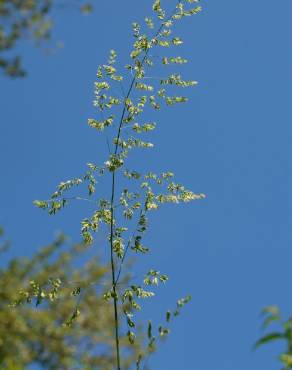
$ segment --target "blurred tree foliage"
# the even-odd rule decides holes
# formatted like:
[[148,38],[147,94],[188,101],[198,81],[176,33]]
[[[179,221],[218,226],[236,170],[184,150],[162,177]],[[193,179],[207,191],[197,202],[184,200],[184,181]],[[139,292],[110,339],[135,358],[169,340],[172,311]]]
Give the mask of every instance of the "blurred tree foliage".
[[267,330],[272,324],[278,328],[275,330],[271,330],[263,336],[256,342],[255,347],[256,348],[269,343],[281,341],[285,346],[279,356],[279,361],[282,363],[281,370],[288,370],[292,369],[292,316],[286,320],[282,320],[280,309],[276,306],[270,306],[263,309],[262,313],[264,316],[263,329]]
[[61,0],[56,1],[52,0],[0,0],[0,70],[6,75],[12,77],[21,77],[25,75],[25,71],[22,66],[20,55],[15,55],[15,49],[21,39],[31,39],[38,43],[42,41],[50,39],[53,23],[51,17],[51,12],[54,7],[65,7],[76,6],[80,9],[81,13],[90,13],[93,7],[88,3],[82,0]]
[[[115,358],[113,335],[113,315],[111,305],[102,297],[110,284],[108,275],[109,267],[104,265],[96,258],[86,258],[84,244],[69,246],[65,243],[64,237],[60,236],[54,243],[42,249],[30,259],[22,258],[16,258],[10,261],[7,267],[0,269],[0,370],[20,370],[29,369],[38,364],[42,369],[57,370],[94,369],[113,370]],[[128,369],[137,357],[138,347],[138,340],[135,347],[129,345],[127,338],[122,340],[123,354],[123,369]],[[35,288],[36,283],[41,287],[40,296],[31,299],[31,304],[12,304],[19,301],[20,292],[28,292]],[[76,268],[75,257],[81,258],[85,261],[83,266]],[[3,242],[1,248],[2,252],[7,248],[7,244]],[[59,285],[54,282],[60,281]]]

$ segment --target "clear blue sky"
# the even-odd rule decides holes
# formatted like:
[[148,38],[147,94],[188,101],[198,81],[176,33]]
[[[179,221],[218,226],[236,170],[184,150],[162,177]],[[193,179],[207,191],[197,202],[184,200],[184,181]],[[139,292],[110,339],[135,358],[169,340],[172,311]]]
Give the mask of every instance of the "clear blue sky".
[[[252,345],[260,334],[259,312],[265,305],[278,304],[286,315],[292,314],[291,288],[292,234],[292,111],[291,106],[292,67],[291,22],[292,4],[290,0],[273,1],[260,0],[250,3],[240,0],[203,1],[203,13],[182,23],[178,30],[186,41],[180,52],[191,60],[184,73],[198,80],[199,84],[188,105],[170,111],[162,117],[154,151],[142,164],[153,169],[172,169],[179,180],[195,191],[207,193],[207,200],[184,206],[167,207],[154,216],[151,240],[153,252],[151,264],[171,276],[170,284],[161,291],[162,300],[147,309],[150,317],[159,317],[179,297],[191,292],[193,300],[174,325],[171,336],[151,361],[152,369],[163,370],[275,370],[281,368],[275,358],[281,346],[273,345],[252,353]],[[87,118],[92,116],[93,85],[97,65],[104,62],[109,48],[115,48],[126,65],[131,21],[143,19],[151,5],[149,0],[124,1],[99,2],[99,8],[90,17],[82,17],[74,11],[56,13],[55,36],[64,42],[65,48],[50,57],[28,45],[21,47],[29,74],[25,80],[0,79],[0,117],[1,121],[0,148],[1,181],[0,204],[0,221],[14,245],[10,255],[30,255],[42,245],[52,240],[55,231],[61,229],[78,241],[79,220],[89,213],[81,206],[77,205],[53,218],[32,207],[32,200],[46,198],[58,182],[82,174],[86,162],[98,161],[100,151],[104,150],[92,129],[87,126]]]

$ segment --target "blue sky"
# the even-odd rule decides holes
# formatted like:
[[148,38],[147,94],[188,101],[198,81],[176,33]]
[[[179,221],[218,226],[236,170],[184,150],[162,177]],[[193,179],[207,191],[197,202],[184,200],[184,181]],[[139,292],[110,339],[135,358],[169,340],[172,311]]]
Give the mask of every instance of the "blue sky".
[[[265,305],[278,304],[286,317],[292,313],[290,294],[290,274],[292,255],[292,165],[291,90],[292,82],[291,21],[292,3],[288,0],[276,2],[259,0],[251,4],[238,0],[223,0],[215,2],[204,1],[202,14],[182,22],[177,31],[186,41],[180,53],[190,60],[184,74],[199,81],[188,105],[170,110],[161,117],[153,151],[141,158],[141,165],[154,169],[171,169],[185,185],[197,192],[205,192],[206,200],[183,206],[166,207],[153,216],[150,237],[153,253],[146,263],[170,275],[171,280],[151,307],[147,305],[148,317],[157,318],[181,296],[190,293],[194,298],[173,327],[171,336],[151,361],[152,369],[185,370],[272,370],[281,368],[276,358],[281,346],[273,345],[252,353],[252,345],[261,333],[259,312]],[[56,230],[62,230],[75,240],[79,239],[79,220],[88,215],[83,205],[75,205],[53,218],[32,207],[32,200],[46,198],[59,182],[79,175],[84,171],[85,163],[97,161],[105,146],[87,124],[87,118],[92,116],[93,85],[97,66],[105,61],[109,49],[116,48],[123,63],[127,64],[131,21],[141,20],[150,12],[151,1],[140,0],[139,5],[133,0],[119,2],[101,2],[93,15],[82,17],[76,12],[57,11],[55,15],[55,41],[62,40],[65,48],[50,56],[28,44],[20,46],[29,74],[28,78],[14,81],[1,78],[0,99],[1,134],[0,139],[1,190],[0,195],[0,223],[13,243],[13,248],[6,257],[18,255],[30,255],[42,245],[52,240]]]

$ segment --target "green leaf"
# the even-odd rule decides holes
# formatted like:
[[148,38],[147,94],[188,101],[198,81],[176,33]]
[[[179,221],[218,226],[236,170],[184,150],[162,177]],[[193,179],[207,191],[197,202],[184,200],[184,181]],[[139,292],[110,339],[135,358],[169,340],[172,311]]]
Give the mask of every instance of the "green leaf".
[[280,321],[281,320],[280,311],[278,307],[276,306],[267,306],[269,307],[265,307],[261,312],[262,314],[267,316],[264,321],[262,325],[263,328],[267,328],[272,322]]
[[49,204],[48,206],[48,202],[39,200],[36,200],[32,203],[39,208],[44,209],[48,208]]
[[161,8],[161,1],[159,0],[155,0],[155,1],[152,8],[153,8],[153,11],[159,11]]
[[148,322],[148,326],[147,333],[148,339],[151,339],[152,337],[152,325],[151,321]]
[[91,127],[101,131],[108,127],[112,125],[114,120],[114,116],[111,115],[106,119],[102,121],[100,121],[93,119],[88,119],[88,123]]
[[159,331],[159,335],[162,337],[163,337],[169,334],[170,330],[167,328],[160,326],[158,330]]
[[287,368],[291,368],[292,366],[292,355],[290,354],[283,354],[280,356],[280,360],[287,366],[289,367]]
[[124,246],[123,239],[118,237],[119,238],[114,239],[113,242],[113,250],[116,254],[118,258],[122,258],[124,255]]
[[279,306],[272,305],[274,306],[268,306],[263,308],[261,312],[263,314],[269,314],[274,316],[278,316],[280,315],[280,311],[278,307]]
[[175,46],[183,44],[183,41],[180,39],[182,38],[176,37],[172,39],[173,46],[174,44]]
[[129,339],[130,344],[134,344],[135,342],[135,336],[134,332],[133,332],[129,330],[127,333],[128,341]]
[[285,330],[287,330],[291,329],[292,325],[292,318],[291,316],[288,320],[283,323],[283,328],[284,326]]
[[281,333],[277,332],[273,332],[261,338],[255,343],[254,348],[255,349],[256,349],[261,346],[267,343],[273,342],[273,341],[285,339],[285,336]]
[[154,24],[152,19],[148,17],[146,17],[145,20],[146,23],[149,28],[152,29],[154,28]]

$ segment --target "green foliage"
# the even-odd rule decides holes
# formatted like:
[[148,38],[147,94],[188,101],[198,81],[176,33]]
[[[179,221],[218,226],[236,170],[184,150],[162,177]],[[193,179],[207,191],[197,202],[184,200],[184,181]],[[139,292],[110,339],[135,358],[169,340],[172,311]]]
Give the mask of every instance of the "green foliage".
[[[50,14],[53,8],[63,6],[55,0],[0,0],[0,67],[5,75],[12,77],[22,77],[26,74],[22,66],[20,55],[13,56],[13,52],[19,41],[26,38],[30,38],[38,44],[43,41],[50,40],[53,24]],[[92,5],[82,0],[79,6],[81,13],[86,14],[92,12]],[[75,6],[74,1],[68,1],[65,6],[71,5]]]
[[272,342],[279,341],[286,343],[286,349],[280,354],[279,359],[283,367],[281,369],[286,370],[292,369],[292,317],[285,321],[281,317],[280,309],[276,306],[270,306],[263,309],[262,314],[264,315],[263,328],[266,329],[272,325],[276,325],[280,328],[276,331],[272,331],[268,333],[259,339],[255,344],[255,349],[263,345],[268,344]]
[[[111,284],[109,277],[110,267],[104,265],[96,258],[86,261],[80,268],[76,268],[76,259],[85,259],[85,254],[86,249],[83,243],[67,247],[64,237],[60,236],[55,242],[42,249],[30,259],[19,258],[11,260],[7,267],[0,269],[0,369],[21,370],[26,369],[36,363],[43,369],[113,369],[115,361],[114,341],[112,336],[113,324],[113,314],[111,305],[103,299],[103,294]],[[132,346],[125,340],[120,343],[124,352],[122,364],[123,369],[128,369],[138,356],[139,342]],[[102,346],[103,352],[95,350],[96,346]],[[30,301],[33,305],[23,304]]]
[[[117,58],[117,53],[111,49],[107,63],[99,66],[97,70],[97,80],[94,86],[94,105],[97,109],[97,117],[87,120],[90,126],[107,137],[113,145],[106,148],[110,151],[106,162],[89,166],[90,170],[82,177],[61,183],[50,199],[43,201],[35,201],[35,205],[52,215],[61,210],[70,200],[83,198],[66,195],[75,188],[89,183],[88,198],[82,199],[94,203],[95,211],[81,221],[81,234],[86,245],[94,245],[95,235],[103,223],[107,230],[107,238],[110,251],[110,258],[112,282],[111,287],[104,295],[105,301],[112,301],[114,310],[117,370],[121,369],[120,341],[127,339],[130,345],[135,345],[137,336],[134,312],[142,309],[143,300],[154,296],[154,292],[148,289],[168,280],[167,276],[151,268],[140,285],[131,283],[124,289],[120,289],[119,282],[124,273],[124,262],[131,252],[142,255],[150,252],[150,248],[144,245],[145,234],[149,227],[149,220],[152,211],[156,210],[166,203],[186,203],[204,198],[205,194],[193,192],[174,180],[174,174],[168,171],[158,174],[148,170],[143,174],[127,167],[129,155],[137,149],[151,149],[154,145],[146,139],[149,132],[155,130],[157,124],[146,118],[161,108],[187,102],[188,98],[177,91],[181,89],[194,88],[197,81],[183,79],[180,73],[168,73],[170,63],[175,69],[188,61],[183,57],[164,54],[166,49],[170,51],[183,43],[181,38],[173,34],[175,23],[185,17],[196,14],[202,9],[197,4],[194,8],[190,4],[199,2],[192,0],[178,1],[173,11],[169,13],[163,9],[160,0],[156,0],[153,5],[154,16],[145,18],[146,29],[135,21],[132,26],[134,40],[129,62],[122,73]],[[166,311],[166,325],[159,325],[157,331],[159,338],[166,337],[169,332],[167,324],[171,319],[179,314],[182,307],[190,300],[189,296],[178,301],[175,312]],[[136,365],[138,369],[149,354],[155,350],[157,341],[151,325],[148,329],[148,341],[145,351],[140,352]],[[100,199],[95,196],[96,176],[103,176],[103,180],[109,184],[110,193],[107,199]],[[157,63],[153,56],[162,53],[158,60],[158,67],[164,69],[164,76],[157,78],[149,75]],[[122,311],[125,317],[125,325],[119,324],[118,311]],[[122,96],[117,95],[115,87],[121,88]],[[124,187],[125,177],[128,181]],[[80,314],[76,310],[75,317]]]

